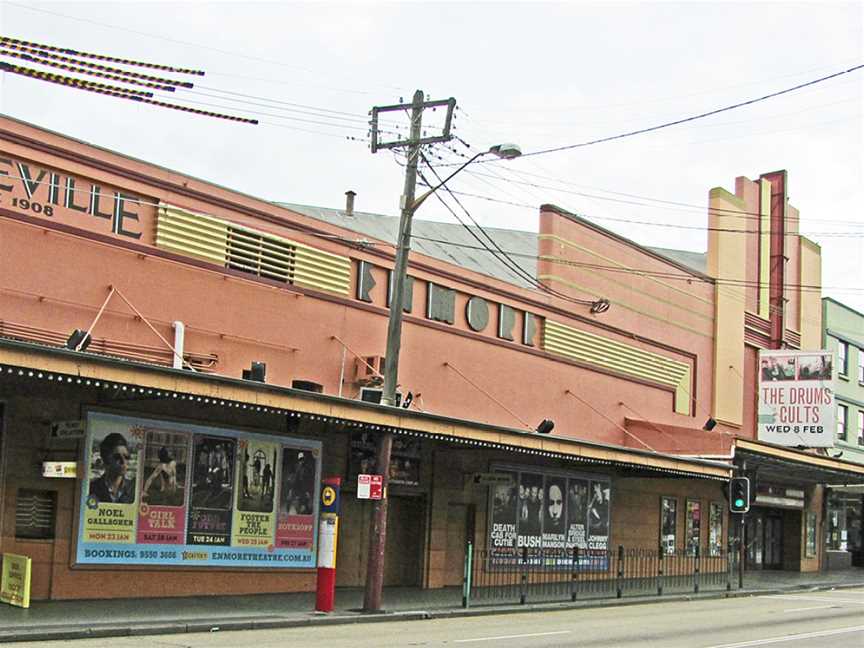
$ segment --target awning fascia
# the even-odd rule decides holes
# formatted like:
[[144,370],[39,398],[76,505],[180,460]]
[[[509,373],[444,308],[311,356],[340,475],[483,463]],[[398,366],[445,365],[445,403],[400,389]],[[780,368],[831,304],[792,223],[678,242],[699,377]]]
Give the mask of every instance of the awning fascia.
[[828,484],[838,482],[838,475],[844,475],[848,480],[847,484],[864,484],[864,465],[824,456],[810,454],[799,450],[752,440],[737,438],[735,442],[735,456],[739,458],[748,454],[772,459],[778,462],[786,463],[791,467],[799,466],[810,470],[812,474],[822,473],[823,477],[818,481]]
[[127,386],[140,393],[169,397],[182,394],[204,404],[231,406],[242,404],[247,409],[355,423],[374,429],[431,437],[442,441],[499,448],[527,454],[578,460],[601,464],[613,464],[700,478],[727,480],[731,474],[730,466],[721,462],[685,458],[563,437],[539,435],[520,430],[380,405],[210,374],[199,373],[6,339],[0,339],[0,377],[7,375],[38,378],[41,371],[48,380],[86,386],[107,383],[120,387]]

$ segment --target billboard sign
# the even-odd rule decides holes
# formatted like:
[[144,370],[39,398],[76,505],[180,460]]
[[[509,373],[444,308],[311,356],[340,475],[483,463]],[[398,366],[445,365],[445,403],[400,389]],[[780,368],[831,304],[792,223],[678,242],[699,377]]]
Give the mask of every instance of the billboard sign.
[[91,411],[88,416],[80,495],[81,501],[76,554],[76,564],[111,564],[285,568],[312,568],[315,564],[317,499],[315,490],[320,478],[321,442],[285,437],[265,436],[243,431]]
[[[516,564],[526,547],[530,553],[543,554],[549,568],[567,567],[574,548],[580,549],[580,570],[606,569],[609,536],[611,486],[608,477],[597,475],[582,475],[548,472],[539,468],[527,469],[506,466],[492,468],[501,477],[490,489],[488,536],[487,542],[490,549],[490,567]],[[561,559],[560,564],[555,560],[555,555]]]
[[785,446],[824,447],[833,447],[836,415],[833,372],[833,353],[829,351],[761,350],[759,355],[758,408],[758,440]]

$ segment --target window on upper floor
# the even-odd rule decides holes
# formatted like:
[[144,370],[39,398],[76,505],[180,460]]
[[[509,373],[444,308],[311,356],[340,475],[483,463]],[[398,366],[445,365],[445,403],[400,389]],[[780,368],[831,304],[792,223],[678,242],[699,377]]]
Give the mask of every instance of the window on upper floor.
[[847,405],[837,404],[837,416],[836,425],[837,439],[846,441],[847,437],[847,423],[848,409]]
[[864,348],[857,348],[858,378],[858,382],[864,385]]
[[857,417],[857,441],[860,446],[864,446],[864,410],[859,410]]
[[837,346],[838,368],[838,373],[844,376],[848,376],[848,344],[842,340],[838,340]]

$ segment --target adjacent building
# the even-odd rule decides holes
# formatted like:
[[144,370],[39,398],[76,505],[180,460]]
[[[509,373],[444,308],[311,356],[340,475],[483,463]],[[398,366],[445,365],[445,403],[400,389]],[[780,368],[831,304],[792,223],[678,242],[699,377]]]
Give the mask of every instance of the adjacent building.
[[[836,395],[837,401],[835,455],[856,463],[864,464],[864,315],[848,306],[830,298],[822,298],[823,348],[833,352],[837,366]],[[858,565],[864,565],[862,550],[862,515],[864,504],[864,489],[857,487],[843,487],[839,484],[830,491],[826,541],[828,548],[837,556],[836,560],[846,562],[844,554],[848,554],[848,560]]]

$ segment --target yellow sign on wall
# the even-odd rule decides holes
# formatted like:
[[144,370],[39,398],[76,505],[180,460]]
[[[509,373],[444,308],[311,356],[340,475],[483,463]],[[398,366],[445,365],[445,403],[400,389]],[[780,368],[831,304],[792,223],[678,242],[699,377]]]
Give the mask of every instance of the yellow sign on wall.
[[0,579],[0,601],[23,608],[29,608],[30,599],[31,571],[32,559],[26,556],[8,553],[4,553],[2,557],[2,579]]

